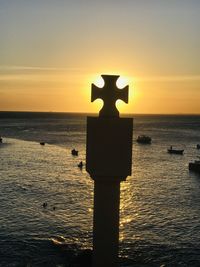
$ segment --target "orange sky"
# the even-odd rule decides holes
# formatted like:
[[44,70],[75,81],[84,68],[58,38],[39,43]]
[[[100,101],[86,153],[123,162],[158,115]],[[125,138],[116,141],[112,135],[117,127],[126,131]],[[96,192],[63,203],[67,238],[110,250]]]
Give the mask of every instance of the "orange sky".
[[118,103],[121,112],[132,113],[200,113],[199,101],[200,97],[200,37],[199,33],[200,23],[200,2],[193,0],[158,1],[154,0],[144,1],[123,1],[113,0],[92,2],[79,0],[66,2],[49,0],[48,4],[38,1],[26,2],[19,0],[15,2],[3,1],[0,4],[0,110],[48,111],[69,112],[97,112],[102,102],[90,103],[91,83],[95,83],[101,74],[118,74],[129,86],[129,104]]

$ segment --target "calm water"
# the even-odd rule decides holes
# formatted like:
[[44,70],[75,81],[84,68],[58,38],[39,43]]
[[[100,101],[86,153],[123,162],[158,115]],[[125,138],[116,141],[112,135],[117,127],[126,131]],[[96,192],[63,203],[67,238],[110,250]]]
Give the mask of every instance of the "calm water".
[[[0,135],[4,138],[4,143],[0,145],[0,267],[17,266],[38,267],[47,266],[68,267],[74,260],[76,255],[86,248],[91,248],[92,240],[92,219],[93,183],[84,169],[80,171],[76,165],[81,161],[85,162],[85,141],[86,117],[82,115],[46,113],[0,113]],[[200,266],[200,175],[188,172],[188,162],[200,156],[200,152],[196,148],[196,144],[200,142],[200,116],[137,116],[134,119],[133,152],[133,174],[121,186],[120,253],[122,266]],[[152,136],[152,145],[140,145],[135,142],[138,134],[146,134]],[[166,152],[170,144],[185,150],[185,155],[171,155]],[[51,239],[62,237],[67,245],[64,250],[53,243]],[[70,152],[72,148],[78,149],[80,154],[78,157],[72,157]],[[38,141],[45,141],[48,145],[40,146]],[[41,207],[44,202],[48,203],[47,208]]]

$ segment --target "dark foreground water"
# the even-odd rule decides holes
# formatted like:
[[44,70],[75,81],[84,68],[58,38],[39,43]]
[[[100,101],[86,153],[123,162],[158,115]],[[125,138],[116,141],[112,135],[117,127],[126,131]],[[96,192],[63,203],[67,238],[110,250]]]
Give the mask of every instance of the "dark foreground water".
[[[85,170],[80,171],[77,165],[81,160],[85,163],[85,138],[86,120],[85,115],[45,113],[0,113],[0,133],[5,143],[0,144],[0,266],[5,267],[18,266],[35,267],[52,266],[63,267],[73,266],[77,255],[84,249],[92,247],[92,223],[93,183]],[[134,119],[133,152],[133,175],[121,184],[120,229],[120,248],[121,266],[200,266],[200,175],[188,172],[188,162],[200,156],[200,152],[196,148],[196,144],[200,142],[200,116],[137,116]],[[152,145],[140,145],[135,142],[138,134],[146,134],[152,136]],[[184,149],[184,155],[171,155],[166,152],[170,145]],[[72,157],[70,152],[72,148],[78,149],[80,156]],[[62,247],[54,242],[61,237],[66,246]],[[48,142],[45,146],[38,145],[40,141]],[[41,207],[44,202],[48,204],[46,208]]]

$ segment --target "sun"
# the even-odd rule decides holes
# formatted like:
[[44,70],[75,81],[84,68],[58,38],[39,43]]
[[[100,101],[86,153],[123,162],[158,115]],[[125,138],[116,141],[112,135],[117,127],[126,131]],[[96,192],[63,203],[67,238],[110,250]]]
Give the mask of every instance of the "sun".
[[117,81],[116,84],[119,89],[122,89],[129,84],[129,82],[128,78],[122,77],[120,76]]
[[130,113],[134,112],[132,111],[134,104],[135,101],[137,101],[137,96],[134,79],[133,77],[126,77],[122,76],[124,77],[119,77],[118,81],[117,82],[117,86],[119,89],[123,89],[124,87],[128,85],[129,87],[129,93],[128,100],[128,104],[123,102],[124,101],[118,100],[116,102],[116,106],[120,112],[121,113]]
[[[128,78],[120,77],[119,77],[116,83],[117,88],[121,89],[125,87],[127,85],[128,85],[129,80]],[[103,87],[105,83],[102,77],[100,76],[96,77],[96,78],[93,83],[97,86],[101,88]]]
[[102,88],[105,84],[105,83],[102,77],[100,76],[96,78],[94,82],[94,84],[100,88]]

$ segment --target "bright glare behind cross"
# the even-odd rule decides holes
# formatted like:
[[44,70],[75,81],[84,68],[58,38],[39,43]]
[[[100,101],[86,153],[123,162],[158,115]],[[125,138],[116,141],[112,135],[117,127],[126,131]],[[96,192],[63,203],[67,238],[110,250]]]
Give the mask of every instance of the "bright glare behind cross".
[[125,102],[126,103],[128,103],[128,86],[126,86],[122,89],[118,89],[116,86],[117,79],[121,76],[115,75],[101,75],[101,76],[104,80],[105,84],[103,88],[100,88],[92,84],[92,88],[91,101],[92,102],[99,98],[103,100],[104,104],[102,108],[99,113],[99,117],[119,117],[119,112],[115,106],[115,102],[119,99]]

